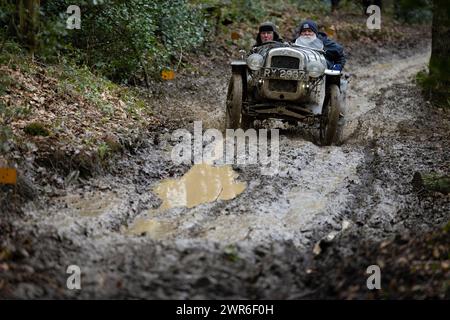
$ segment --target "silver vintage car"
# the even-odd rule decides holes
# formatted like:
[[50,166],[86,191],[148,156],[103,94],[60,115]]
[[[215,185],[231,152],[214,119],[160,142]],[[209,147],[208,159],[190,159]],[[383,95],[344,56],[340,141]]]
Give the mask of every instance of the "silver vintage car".
[[262,120],[272,118],[284,120],[290,123],[299,123],[318,124],[320,141],[321,145],[329,145],[336,141],[342,100],[340,87],[341,83],[341,71],[327,70],[327,62],[324,55],[322,42],[317,39],[309,43],[304,43],[298,40],[293,44],[274,42],[269,42],[255,48],[246,56],[231,63],[232,75],[229,84],[226,107],[226,127],[234,129],[247,129],[252,127],[255,119]]

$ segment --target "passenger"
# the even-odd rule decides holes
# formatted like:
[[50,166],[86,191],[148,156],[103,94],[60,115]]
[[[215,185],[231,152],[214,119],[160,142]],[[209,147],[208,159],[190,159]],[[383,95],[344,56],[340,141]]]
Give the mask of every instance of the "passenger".
[[318,31],[317,25],[314,21],[308,20],[304,20],[299,26],[296,31],[295,38],[300,38],[304,41],[309,42],[314,41],[316,38],[322,41],[324,46],[325,56],[329,69],[334,70],[342,71],[346,61],[345,55],[342,46],[327,37],[326,33]]

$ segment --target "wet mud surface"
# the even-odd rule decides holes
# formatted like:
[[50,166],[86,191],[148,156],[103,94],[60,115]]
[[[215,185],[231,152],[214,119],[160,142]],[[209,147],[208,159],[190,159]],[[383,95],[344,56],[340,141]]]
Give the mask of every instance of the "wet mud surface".
[[[365,285],[367,265],[377,264],[376,258],[361,252],[362,248],[407,234],[423,234],[446,224],[450,217],[449,195],[420,195],[412,189],[411,181],[416,170],[447,174],[450,166],[449,137],[449,115],[428,105],[413,81],[414,77],[426,64],[429,58],[429,46],[405,55],[390,55],[371,63],[349,62],[350,81],[342,146],[321,147],[314,144],[314,133],[290,128],[280,131],[280,166],[277,175],[264,175],[258,165],[233,165],[224,169],[174,164],[170,157],[174,142],[170,140],[173,128],[193,129],[192,121],[203,120],[205,128],[219,127],[224,115],[223,110],[228,73],[225,64],[213,74],[202,75],[193,83],[174,82],[160,91],[174,92],[161,102],[161,113],[169,124],[153,135],[146,147],[122,159],[113,173],[74,185],[25,205],[22,217],[13,221],[2,245],[13,257],[12,262],[0,264],[2,270],[0,296],[8,298],[131,298],[168,299],[226,298],[287,299],[349,297],[341,293],[355,284],[341,281],[349,269],[355,272],[354,281]],[[82,291],[71,291],[66,288],[66,267],[77,264],[82,270]],[[353,291],[353,297],[366,297],[369,293],[362,285]]]

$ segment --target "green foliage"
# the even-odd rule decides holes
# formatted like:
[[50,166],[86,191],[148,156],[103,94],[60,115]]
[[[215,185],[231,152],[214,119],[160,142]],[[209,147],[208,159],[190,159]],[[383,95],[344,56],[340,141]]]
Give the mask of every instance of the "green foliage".
[[[443,232],[446,233],[450,233],[450,220],[443,228]],[[449,253],[449,260],[450,258],[450,251]]]
[[317,0],[309,0],[307,1],[294,1],[292,2],[296,3],[298,8],[303,11],[312,13],[317,14],[325,14],[330,12],[330,5],[329,1]]
[[5,35],[12,34],[11,25],[11,24],[13,20],[13,15],[15,11],[15,4],[13,1],[9,0],[3,0],[1,1],[0,2],[0,34]]
[[105,78],[95,74],[86,66],[77,66],[69,60],[64,60],[64,63],[58,66],[52,66],[47,69],[50,75],[58,79],[58,91],[62,94],[69,95],[81,95],[96,106],[103,114],[107,120],[114,112],[114,106],[106,99],[105,94],[109,96],[114,96],[118,98],[126,104],[128,113],[135,119],[139,119],[142,112],[149,114],[152,113],[147,109],[143,100],[139,98],[137,93],[132,90],[132,88],[120,86]]
[[[38,24],[36,31],[37,46],[33,50],[36,55],[46,60],[50,61],[54,60],[60,50],[64,48],[67,44],[64,40],[64,37],[67,36],[67,31],[64,24],[61,19],[55,19],[57,18],[41,9],[38,14]],[[2,0],[0,3],[0,44],[1,46],[1,36],[20,43],[24,35],[19,34],[19,20],[16,0]]]
[[7,124],[8,120],[6,119],[9,118],[8,112],[6,107],[1,101],[0,104],[0,120],[1,118],[0,125],[0,153],[5,153],[9,151],[11,146],[12,138],[13,140],[13,135],[11,130]]
[[103,93],[111,89],[115,89],[117,86],[110,81],[104,78],[98,77],[90,71],[90,69],[86,66],[79,67],[70,62],[65,60],[61,66],[49,68],[50,74],[58,78],[58,89],[64,94],[80,94],[82,95],[100,109],[105,111],[105,113],[111,113],[110,107],[102,97]]
[[[145,74],[155,75],[165,68],[173,66],[183,52],[194,49],[203,43],[206,25],[206,21],[198,9],[188,4],[187,0],[156,0],[152,1],[144,0],[132,0],[128,1],[112,0],[103,1],[82,1],[78,4],[81,10],[81,30],[67,30],[67,39],[78,62],[87,65],[91,68],[116,81],[126,83],[132,79],[137,80],[142,80]],[[63,14],[68,6],[75,3],[69,0],[63,0],[56,3],[50,2],[43,5],[43,11],[61,23],[66,20],[69,15]]]
[[0,74],[0,95],[6,94],[6,92],[11,85],[12,83],[12,79],[6,74]]
[[[61,56],[69,57],[80,65],[86,65],[90,70],[103,75],[116,82],[125,83],[141,83],[149,77],[158,78],[162,69],[176,69],[183,54],[201,47],[210,31],[220,25],[220,22],[248,22],[255,25],[267,19],[276,19],[294,5],[314,19],[330,13],[330,2],[326,0],[286,0],[151,0],[59,0],[57,1],[41,1],[38,34],[39,45],[34,55],[45,61],[50,62],[60,61]],[[396,11],[400,18],[411,22],[428,20],[431,16],[430,6],[431,0],[400,0],[395,2]],[[0,4],[0,46],[4,37],[17,37],[16,0],[3,0]],[[70,5],[78,5],[81,10],[81,29],[66,30],[66,21],[70,15],[65,12]],[[351,0],[341,0],[341,8],[356,10],[360,2]]]
[[29,124],[24,128],[24,132],[27,134],[34,136],[48,136],[50,135],[50,131],[47,128],[46,129],[44,124],[38,122],[34,122],[30,124]]
[[111,151],[111,150],[108,144],[106,143],[101,143],[98,147],[97,151],[98,153],[99,158],[102,160],[104,160],[110,155]]
[[3,49],[0,53],[0,64],[2,65],[6,65],[18,63],[22,64],[26,59],[25,54],[24,56],[24,51],[16,42],[10,41],[6,41],[3,45]]
[[[10,125],[11,121],[21,118],[25,116],[30,112],[29,108],[25,108],[21,106],[13,106],[15,107],[8,106],[2,102],[0,102],[0,153],[8,152],[10,150],[14,137],[12,130],[10,129]],[[13,80],[6,74],[0,74],[0,95],[4,95],[13,84]]]
[[68,31],[65,25],[62,20],[58,19],[57,20],[49,18],[44,16],[41,11],[41,25],[38,33],[39,45],[37,49],[36,55],[40,57],[47,62],[57,62],[58,54],[63,50],[67,51],[71,48],[71,44],[66,42],[65,39],[68,35]]
[[394,2],[394,14],[396,18],[404,22],[411,23],[430,23],[432,19],[432,0],[398,0]]
[[239,255],[236,246],[232,245],[229,245],[225,247],[224,251],[224,255],[226,258],[228,260],[232,262],[237,262],[239,259]]
[[100,160],[104,161],[106,160],[114,154],[119,152],[122,150],[122,146],[118,142],[107,138],[99,144],[97,148],[97,153],[99,157]]
[[260,23],[264,18],[267,14],[264,1],[250,0],[231,0],[227,5],[223,7],[222,14],[222,19],[227,19],[234,22],[243,22],[245,21],[255,23]]
[[447,74],[444,70],[438,72],[430,73],[423,71],[419,72],[416,76],[416,80],[419,85],[422,89],[425,97],[430,100],[436,105],[440,107],[449,108],[450,110],[450,81]]
[[[75,58],[78,63],[83,64],[118,82],[140,81],[145,75],[157,75],[163,68],[173,67],[178,61],[181,54],[199,47],[204,42],[207,24],[203,14],[197,6],[192,5],[186,0],[75,0],[60,0],[56,1],[41,1],[39,23],[37,34],[38,44],[34,54],[46,62],[56,62],[61,54]],[[4,37],[19,40],[16,4],[14,0],[2,0],[0,4],[0,47]],[[80,6],[81,16],[81,29],[66,30],[66,22],[70,15],[65,12],[70,5]]]
[[419,72],[416,76],[416,81],[421,87],[426,98],[431,100],[436,106],[447,108],[450,108],[450,81],[448,77],[448,71],[450,68],[450,58],[447,57],[443,59],[434,59],[430,65],[430,72],[423,71]]

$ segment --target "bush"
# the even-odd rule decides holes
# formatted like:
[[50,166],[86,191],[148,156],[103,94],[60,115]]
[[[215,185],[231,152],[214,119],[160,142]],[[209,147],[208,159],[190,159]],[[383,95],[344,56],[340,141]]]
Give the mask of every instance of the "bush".
[[[121,1],[117,0],[107,0],[103,1],[84,1],[80,4],[81,14],[81,30],[68,30],[66,39],[73,49],[69,52],[82,64],[85,64],[118,82],[128,83],[132,78],[142,80],[145,76],[158,74],[162,69],[171,67],[182,52],[192,50],[203,43],[206,26],[206,22],[197,8],[190,6],[186,0],[156,0],[152,1],[140,0]],[[55,2],[46,2],[42,8],[45,15],[61,23],[65,22],[67,15],[61,15],[73,1],[67,0]]]
[[[61,54],[68,55],[80,64],[84,64],[118,82],[128,82],[132,79],[141,80],[145,77],[158,74],[163,69],[172,67],[179,59],[180,54],[198,47],[204,42],[207,24],[204,16],[197,6],[189,4],[188,0],[82,0],[76,1],[66,0],[41,1],[36,37],[38,43],[30,50],[39,58],[47,62],[55,62]],[[21,43],[23,35],[18,34],[18,17],[15,0],[5,0],[0,2],[0,50],[4,39],[9,38]],[[81,13],[81,29],[66,30],[66,23],[69,16],[65,11],[72,4],[79,5]]]
[[267,14],[264,1],[250,0],[231,0],[227,5],[223,7],[223,11],[222,18],[228,20],[235,22],[243,22],[260,23],[264,18]]
[[50,135],[50,133],[48,129],[46,129],[44,125],[40,123],[36,122],[33,122],[25,127],[24,130],[25,133],[34,136],[43,136],[45,137]]
[[14,138],[11,130],[9,126],[7,125],[5,117],[6,117],[5,113],[6,107],[1,101],[0,103],[0,119],[1,117],[0,126],[0,154],[5,153],[6,153],[10,150],[13,138]]
[[411,23],[430,23],[432,20],[432,0],[399,0],[394,2],[394,14],[397,19],[404,22]]

